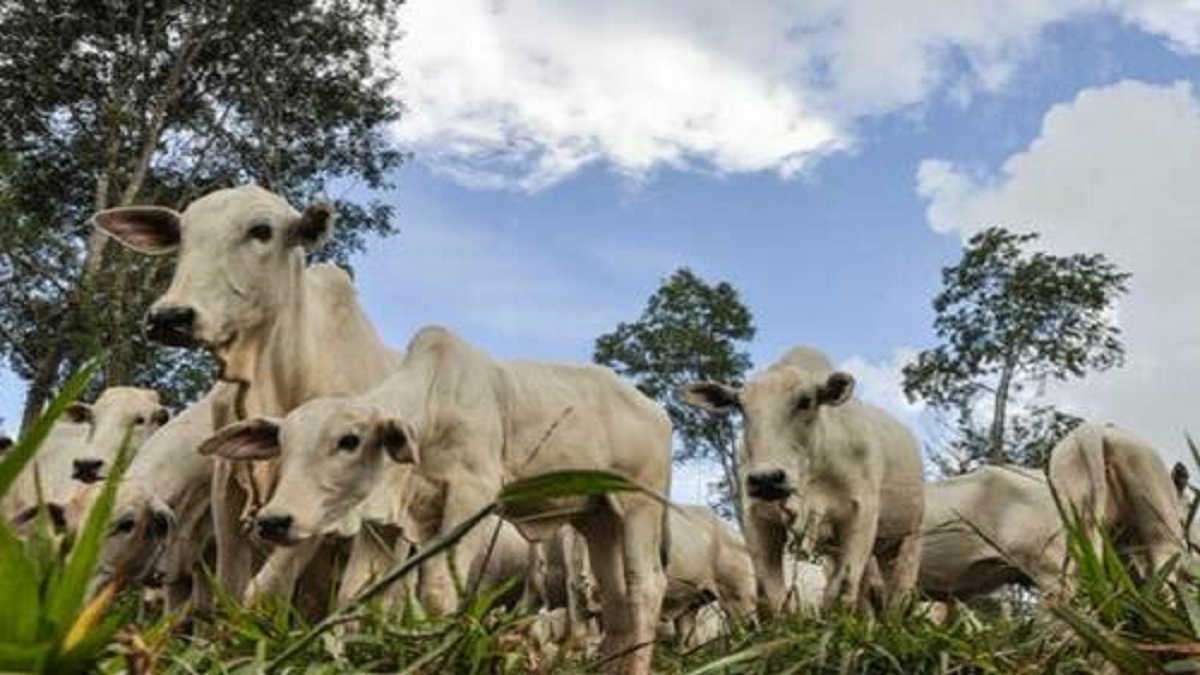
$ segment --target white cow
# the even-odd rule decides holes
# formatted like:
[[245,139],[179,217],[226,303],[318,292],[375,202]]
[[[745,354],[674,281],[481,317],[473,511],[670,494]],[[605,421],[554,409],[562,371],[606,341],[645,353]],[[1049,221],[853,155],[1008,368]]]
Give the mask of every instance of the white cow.
[[119,572],[129,581],[164,584],[167,608],[178,607],[191,596],[193,608],[207,608],[208,598],[199,567],[206,550],[212,546],[211,488],[214,461],[198,454],[196,449],[214,432],[216,410],[232,406],[228,399],[236,394],[236,386],[219,382],[203,397],[171,420],[146,441],[130,465],[118,490],[113,513],[113,525],[102,550],[100,574],[103,579]]
[[131,387],[111,387],[104,390],[92,405],[78,401],[67,408],[62,419],[57,422],[33,461],[26,468],[9,497],[6,512],[21,521],[29,517],[37,504],[35,473],[41,482],[43,498],[52,512],[60,516],[67,531],[72,531],[80,525],[97,494],[95,484],[103,480],[106,470],[115,459],[127,435],[131,453],[136,453],[146,439],[166,423],[170,416],[169,410],[161,405],[157,391]]
[[753,563],[744,540],[708,507],[696,505],[685,505],[671,508],[668,524],[670,533],[666,573],[668,583],[663,605],[663,620],[676,622],[683,617],[685,622],[702,607],[714,601],[725,615],[736,620],[746,620],[752,616],[756,601],[756,585]]
[[[178,251],[178,262],[169,290],[152,305],[147,317],[148,335],[167,344],[204,347],[218,359],[221,380],[241,385],[235,409],[217,420],[283,414],[319,396],[357,394],[379,384],[398,364],[400,356],[387,349],[358,304],[352,281],[344,271],[332,265],[305,266],[305,256],[331,234],[335,214],[329,205],[316,204],[300,214],[281,197],[253,185],[215,191],[191,203],[183,213],[157,206],[122,207],[96,213],[93,223],[131,249],[153,255]],[[252,601],[263,596],[289,596],[297,578],[319,545],[316,540],[295,548],[274,551],[252,583],[254,545],[241,529],[250,523],[254,512],[269,496],[275,477],[275,463],[233,464],[220,462],[214,467],[213,494],[215,534],[218,546],[217,573],[225,588]]]
[[[317,399],[300,407],[283,420],[254,419],[224,429],[206,446],[229,458],[259,459],[280,456],[282,463],[279,486],[256,520],[259,528],[281,542],[300,543],[336,523],[366,498],[385,474],[380,468],[390,461],[413,464],[420,474],[442,488],[441,508],[425,521],[428,532],[443,533],[489,504],[506,482],[557,470],[578,469],[613,471],[661,495],[669,492],[671,425],[663,409],[603,367],[497,362],[443,328],[424,328],[414,338],[401,368],[379,388],[358,397]],[[665,587],[662,565],[663,504],[650,496],[635,492],[601,497],[567,497],[507,515],[530,540],[547,539],[564,521],[575,525],[587,541],[603,604],[604,654],[613,658],[607,664],[624,672],[648,673],[657,619]],[[436,612],[452,611],[459,601],[441,556],[423,571],[419,592],[426,608]],[[487,538],[478,528],[465,536],[457,546],[459,557],[473,560]]]
[[746,514],[746,537],[756,565],[756,573],[769,611],[780,610],[786,595],[782,564],[789,532],[801,537],[804,549],[828,554],[832,561],[824,604],[840,601],[850,606],[858,605],[864,577],[873,554],[879,559],[885,576],[888,602],[910,592],[915,584],[920,556],[919,530],[924,506],[920,449],[913,434],[884,411],[853,399],[854,379],[849,373],[835,371],[824,353],[801,346],[788,352],[780,361],[756,375],[741,388],[703,381],[687,385],[680,394],[686,403],[724,415],[740,409],[744,418],[744,462],[749,507]]
[[1087,423],[1080,426],[1053,448],[1049,462],[1049,478],[1070,512],[1078,514],[1090,542],[1098,550],[1102,531],[1107,531],[1119,551],[1130,556],[1135,565],[1144,573],[1160,568],[1170,559],[1186,550],[1183,522],[1184,516],[1172,478],[1164,463],[1153,448],[1128,432],[1114,426]]
[[1061,518],[1045,477],[1041,473],[1014,466],[987,466],[968,474],[926,484],[926,503],[922,529],[922,550],[919,583],[922,592],[936,600],[966,599],[990,593],[1010,583],[1032,583],[1045,592],[1057,592],[1061,586],[1061,576],[1066,554]]

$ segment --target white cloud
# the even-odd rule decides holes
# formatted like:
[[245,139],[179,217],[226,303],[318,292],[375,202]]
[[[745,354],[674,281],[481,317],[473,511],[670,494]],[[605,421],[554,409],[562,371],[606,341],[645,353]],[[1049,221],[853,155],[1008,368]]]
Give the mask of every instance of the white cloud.
[[1038,229],[1046,249],[1057,252],[1102,251],[1132,275],[1129,294],[1118,308],[1127,355],[1126,367],[1049,391],[1049,396],[1096,419],[1116,422],[1144,435],[1173,457],[1184,457],[1182,432],[1186,427],[1200,433],[1196,391],[1200,376],[1200,253],[1200,193],[1195,184],[1200,172],[1200,102],[1189,83],[1161,86],[1129,81],[1081,92],[1074,101],[1053,107],[1045,116],[1040,134],[1025,150],[1011,157],[995,172],[967,171],[947,162],[929,159],[918,170],[918,191],[928,202],[928,220],[935,230],[965,237],[991,224]]
[[866,117],[917,106],[940,91],[966,102],[975,91],[999,89],[1031,57],[1046,26],[1087,15],[1107,13],[1166,39],[1176,50],[1200,51],[1200,5],[1194,0],[969,0],[905,3],[888,0],[748,0],[735,6],[719,0],[611,0],[419,0],[406,4],[400,17],[407,34],[396,51],[403,78],[400,92],[411,111],[397,131],[427,165],[468,185],[535,190],[557,182],[588,165],[599,164],[636,178],[663,167],[735,172],[773,171],[790,177],[821,156],[852,145],[854,124]]
[[856,381],[855,394],[860,398],[885,410],[911,426],[916,430],[920,424],[925,405],[921,402],[909,402],[903,391],[902,367],[916,357],[916,349],[902,347],[894,350],[885,360],[875,362],[861,356],[854,356],[842,362],[838,367],[852,374]]

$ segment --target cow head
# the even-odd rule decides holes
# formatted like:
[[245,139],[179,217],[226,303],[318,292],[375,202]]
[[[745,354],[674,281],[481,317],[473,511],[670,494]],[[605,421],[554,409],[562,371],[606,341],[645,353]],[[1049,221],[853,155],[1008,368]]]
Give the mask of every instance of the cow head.
[[199,451],[233,460],[259,460],[280,458],[279,480],[270,500],[256,515],[255,525],[258,536],[271,542],[285,545],[330,532],[360,504],[380,481],[384,461],[411,463],[417,459],[416,433],[411,426],[402,421],[385,415],[373,407],[338,398],[326,398],[310,401],[290,413],[285,420],[261,418],[244,421],[224,428],[202,445]]
[[168,345],[187,346],[197,344],[210,348],[223,364],[242,349],[252,348],[264,331],[281,313],[301,283],[305,250],[318,246],[331,233],[335,214],[330,205],[313,205],[301,215],[282,198],[254,185],[215,191],[191,203],[182,214],[163,207],[134,206],[103,210],[92,218],[94,225],[135,251],[157,255],[178,250],[179,258],[169,290],[152,305],[145,320],[148,337]]
[[802,487],[815,428],[825,409],[843,404],[852,397],[855,380],[849,373],[837,371],[815,371],[785,363],[777,365],[759,374],[740,389],[710,382],[698,382],[684,386],[680,397],[689,405],[720,414],[741,411],[744,420],[745,490],[750,499],[766,502],[789,502]]
[[176,527],[175,514],[168,505],[154,498],[144,495],[138,495],[134,498],[126,498],[114,511],[114,516],[101,552],[97,573],[103,581],[118,576],[124,579],[148,582],[152,579],[156,565]]
[[70,470],[73,479],[88,484],[102,480],[108,468],[116,457],[127,436],[131,448],[137,448],[169,420],[170,411],[161,405],[157,391],[128,387],[109,387],[93,404],[75,403],[66,410],[66,417],[71,423],[87,425],[89,428],[85,442],[71,454],[72,460]]

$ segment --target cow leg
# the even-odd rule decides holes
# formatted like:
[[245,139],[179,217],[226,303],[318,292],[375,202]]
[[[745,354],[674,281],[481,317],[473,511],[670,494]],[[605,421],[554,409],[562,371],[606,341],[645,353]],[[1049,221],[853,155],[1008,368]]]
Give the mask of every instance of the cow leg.
[[244,602],[247,606],[258,605],[269,599],[287,601],[291,600],[298,580],[305,568],[317,553],[322,543],[322,537],[312,537],[291,547],[275,549],[268,557],[263,567],[250,582],[245,593]]
[[919,533],[902,538],[888,562],[887,571],[884,581],[884,602],[886,608],[896,607],[910,596],[916,587],[919,571],[921,548],[921,542]]
[[634,643],[638,648],[626,672],[649,673],[657,624],[667,585],[662,549],[663,539],[664,505],[647,497],[631,496],[625,498],[624,537],[623,555],[626,584],[630,605],[630,617],[634,627]]
[[601,603],[601,631],[603,636],[600,648],[601,657],[605,663],[607,672],[619,672],[622,651],[631,645],[632,627],[630,623],[622,549],[624,544],[621,518],[606,504],[587,513],[580,523],[580,528],[587,545],[592,571],[596,579]]
[[213,526],[217,552],[216,567],[216,576],[223,589],[233,597],[241,598],[251,578],[253,562],[253,549],[242,532],[241,515],[244,509],[247,496],[236,484],[232,475],[233,468],[229,461],[219,460],[214,463],[211,492]]
[[[456,571],[460,577],[470,570],[476,558],[485,552],[495,527],[496,519],[489,518],[466,533],[449,552],[435,556],[421,566],[418,592],[420,600],[426,611],[435,615],[449,615],[458,610],[460,600],[458,591],[459,581],[468,581],[464,579],[456,579]],[[489,499],[498,492],[498,488],[486,481],[472,480],[468,477],[448,486],[444,505],[440,532],[447,532],[485,508]]]
[[839,546],[833,560],[833,571],[828,580],[824,600],[825,608],[839,603],[846,607],[857,607],[860,594],[860,586],[873,552],[878,523],[878,504],[872,501],[857,499],[851,502],[852,514],[838,529]]
[[761,596],[760,604],[764,617],[782,611],[788,594],[783,567],[784,551],[787,540],[787,530],[777,523],[747,513],[745,535],[747,546],[750,552]]

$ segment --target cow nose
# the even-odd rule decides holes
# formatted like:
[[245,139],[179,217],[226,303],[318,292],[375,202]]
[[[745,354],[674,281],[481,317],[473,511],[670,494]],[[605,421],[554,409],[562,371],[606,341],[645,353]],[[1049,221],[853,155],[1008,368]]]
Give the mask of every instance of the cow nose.
[[265,540],[278,542],[286,540],[294,518],[289,515],[263,515],[256,518],[256,525],[259,536]]
[[103,466],[104,461],[100,459],[88,458],[74,459],[73,466],[73,478],[84,483],[93,483],[101,480],[100,471]]
[[777,501],[785,498],[792,492],[787,483],[787,476],[783,470],[777,469],[767,471],[752,473],[747,476],[747,490],[751,497],[768,501]]
[[171,529],[172,519],[171,514],[156,510],[151,512],[147,527],[146,535],[152,539],[165,539]]
[[148,339],[170,346],[187,346],[191,344],[194,338],[195,311],[191,307],[185,306],[168,305],[152,308],[147,316],[145,329]]

